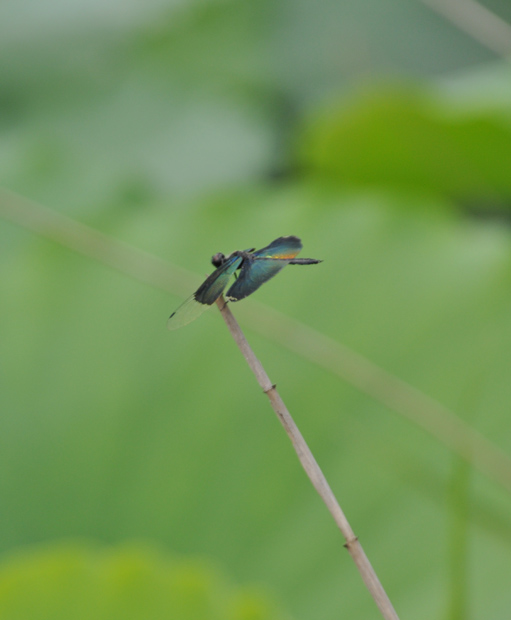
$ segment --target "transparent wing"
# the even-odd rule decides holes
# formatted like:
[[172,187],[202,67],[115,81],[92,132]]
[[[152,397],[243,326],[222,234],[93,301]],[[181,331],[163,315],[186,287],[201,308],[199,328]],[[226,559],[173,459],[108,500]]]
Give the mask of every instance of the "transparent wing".
[[211,307],[211,305],[200,303],[195,300],[195,293],[191,296],[178,307],[176,311],[172,313],[167,322],[167,329],[172,330],[177,329],[191,322],[197,318],[206,310]]
[[193,321],[216,301],[226,287],[230,277],[236,270],[244,258],[234,255],[227,259],[225,263],[216,269],[190,297],[178,307],[176,311],[172,313],[167,322],[167,328],[171,330],[177,329]]

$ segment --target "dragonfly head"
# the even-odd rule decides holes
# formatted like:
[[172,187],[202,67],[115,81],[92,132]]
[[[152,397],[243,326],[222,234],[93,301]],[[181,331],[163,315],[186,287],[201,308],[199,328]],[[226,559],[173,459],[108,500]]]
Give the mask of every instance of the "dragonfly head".
[[218,268],[224,263],[226,258],[224,254],[219,252],[214,255],[211,260],[212,264],[217,268]]

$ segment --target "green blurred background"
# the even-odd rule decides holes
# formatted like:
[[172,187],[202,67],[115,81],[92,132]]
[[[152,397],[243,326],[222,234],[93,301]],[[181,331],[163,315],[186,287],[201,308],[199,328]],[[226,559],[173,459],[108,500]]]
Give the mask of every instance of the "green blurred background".
[[[339,532],[302,471],[288,441],[215,308],[185,329],[168,333],[165,319],[211,270],[211,254],[265,245],[278,236],[293,234],[304,240],[302,255],[325,259],[319,267],[290,267],[234,309],[256,353],[275,382],[329,480],[400,616],[411,620],[508,620],[511,607],[511,378],[511,67],[511,38],[504,22],[467,4],[448,16],[417,0],[254,0],[22,1],[0,3],[0,409],[0,618],[5,620],[122,618],[354,620],[380,617],[345,549]],[[511,23],[511,5],[503,0],[485,0],[485,7]]]

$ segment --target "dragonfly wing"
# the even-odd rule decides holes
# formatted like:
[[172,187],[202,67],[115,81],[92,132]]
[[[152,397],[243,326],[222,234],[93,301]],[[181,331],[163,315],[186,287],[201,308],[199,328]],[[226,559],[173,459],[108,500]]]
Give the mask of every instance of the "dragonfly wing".
[[228,259],[209,276],[197,290],[197,291],[184,302],[178,308],[169,318],[167,324],[168,329],[173,330],[188,324],[199,316],[217,300],[227,285],[229,279],[242,262],[243,257],[235,255],[231,255]]
[[167,328],[170,330],[175,330],[191,322],[200,316],[204,311],[210,307],[210,305],[197,302],[195,298],[195,293],[178,307],[176,311],[172,313],[167,322]]
[[302,248],[301,240],[295,236],[286,236],[284,237],[280,237],[264,248],[253,252],[253,256],[257,258],[291,259],[296,257]]
[[227,292],[227,298],[237,301],[246,297],[255,291],[265,282],[274,276],[290,262],[300,251],[302,247],[300,239],[295,236],[279,237],[267,246],[252,253],[243,263],[239,277]]
[[237,301],[246,297],[258,289],[261,285],[274,276],[290,262],[286,259],[256,258],[251,258],[245,260],[242,266],[240,274],[237,279],[229,289],[226,295],[227,298],[233,301]]

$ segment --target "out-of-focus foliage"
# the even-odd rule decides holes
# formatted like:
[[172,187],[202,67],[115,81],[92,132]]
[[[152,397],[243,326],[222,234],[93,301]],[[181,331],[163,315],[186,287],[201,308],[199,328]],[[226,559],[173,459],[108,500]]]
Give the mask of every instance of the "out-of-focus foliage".
[[4,561],[0,568],[0,617],[12,620],[66,620],[73,618],[84,620],[160,620],[164,618],[178,618],[182,620],[276,620],[284,618],[269,600],[255,589],[235,590],[218,571],[196,560],[170,560],[151,550],[141,547],[122,547],[114,551],[101,551],[87,545],[68,544],[30,552],[22,551]]
[[[233,309],[312,448],[399,613],[413,620],[484,618],[509,620],[510,494],[417,427],[314,364],[253,333],[246,310],[257,299],[341,342],[445,404],[504,453],[511,453],[509,354],[511,347],[511,249],[509,228],[511,128],[509,68],[498,62],[484,65],[491,55],[422,5],[390,1],[292,2],[67,2],[1,3],[0,9],[0,106],[0,169],[3,184],[137,247],[198,273],[190,294],[210,268],[209,258],[214,252],[264,246],[279,235],[294,234],[304,239],[303,255],[325,259],[321,265],[289,268]],[[165,319],[183,298],[151,287],[2,220],[0,236],[0,552],[7,554],[34,544],[58,545],[35,561],[40,579],[82,601],[85,578],[95,597],[105,589],[94,574],[115,562],[140,566],[133,590],[163,583],[166,559],[122,551],[125,541],[141,538],[166,551],[209,557],[237,582],[259,582],[299,620],[379,617],[332,522],[297,463],[297,458],[214,309],[183,330],[166,332]],[[35,572],[32,561],[5,562],[0,591],[5,591],[15,569],[23,589]],[[83,537],[122,548],[118,551],[61,550],[60,539]],[[0,194],[0,215],[10,207],[8,195]],[[138,613],[121,591],[117,603]],[[239,618],[267,617],[258,607]],[[218,583],[204,575],[206,594]]]
[[143,202],[156,196],[216,189],[227,184],[257,180],[286,166],[286,144],[302,112],[344,88],[356,77],[400,72],[427,73],[465,67],[490,57],[480,46],[419,3],[405,7],[398,1],[365,0],[361,2],[240,0],[122,3],[117,0],[69,3],[57,0],[41,3],[24,0],[0,5],[0,109],[2,182],[64,210],[80,207],[86,212],[118,198],[123,204]]
[[[455,105],[450,94],[439,88],[394,88],[382,87],[335,106],[330,112],[318,114],[318,121],[310,123],[309,136],[301,146],[302,162],[312,168],[321,179],[340,184],[355,184],[361,186],[381,186],[433,193],[472,202],[507,201],[511,200],[511,111],[511,90],[493,92],[493,104],[491,108],[478,100],[478,93],[467,94],[463,106]],[[511,83],[511,71],[502,71],[502,83]],[[496,109],[496,101],[502,106]]]

